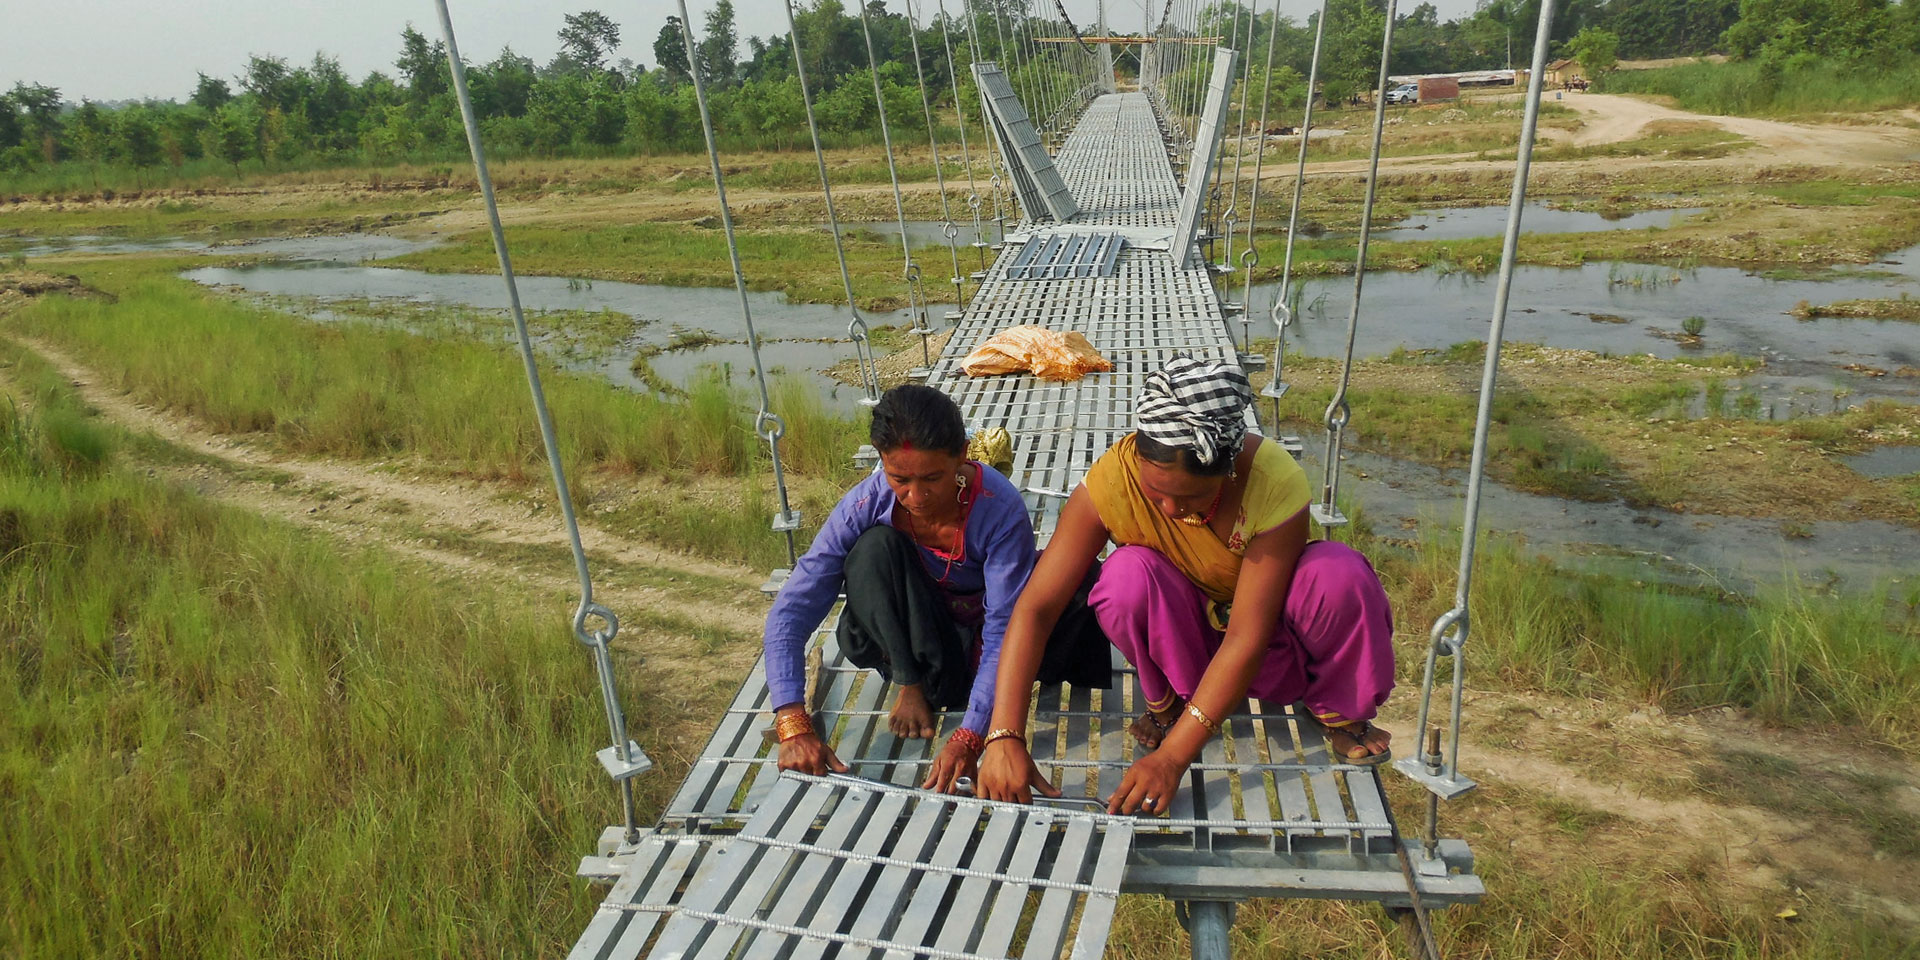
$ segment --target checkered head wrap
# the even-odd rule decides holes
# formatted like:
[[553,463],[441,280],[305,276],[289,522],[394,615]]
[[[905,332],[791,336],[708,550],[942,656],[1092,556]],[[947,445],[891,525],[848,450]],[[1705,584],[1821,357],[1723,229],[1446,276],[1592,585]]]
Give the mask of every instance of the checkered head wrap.
[[1183,353],[1168,361],[1162,368],[1148,374],[1135,404],[1135,426],[1139,433],[1169,447],[1189,449],[1199,463],[1212,465],[1221,457],[1236,458],[1243,444],[1246,430],[1245,411],[1254,399],[1246,376],[1237,367],[1217,361],[1202,361]]

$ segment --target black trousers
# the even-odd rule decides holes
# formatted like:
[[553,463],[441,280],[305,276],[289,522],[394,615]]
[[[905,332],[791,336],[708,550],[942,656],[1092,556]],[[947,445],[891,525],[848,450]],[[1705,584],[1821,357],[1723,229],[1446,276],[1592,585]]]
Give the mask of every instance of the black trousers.
[[[974,675],[974,631],[955,622],[946,597],[924,567],[919,549],[906,534],[882,523],[867,530],[855,542],[845,559],[846,601],[837,632],[838,642],[852,664],[876,670],[896,685],[920,685],[930,703],[939,710],[966,707]],[[1104,688],[1110,685],[1110,645],[1086,600],[1099,571],[1095,564],[1050,635],[1037,677],[1040,682]]]

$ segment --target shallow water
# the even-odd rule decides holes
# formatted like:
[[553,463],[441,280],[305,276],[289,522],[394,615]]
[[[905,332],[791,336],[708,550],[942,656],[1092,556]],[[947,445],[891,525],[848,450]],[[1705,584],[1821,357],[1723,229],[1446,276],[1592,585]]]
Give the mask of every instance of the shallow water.
[[314,260],[354,262],[398,256],[435,246],[440,241],[410,239],[375,233],[356,233],[340,235],[270,238],[236,241],[210,241],[175,238],[132,240],[105,236],[77,235],[53,238],[21,237],[28,245],[16,251],[29,258],[70,253],[111,254],[151,252],[187,252],[218,256],[240,255],[273,257],[294,260]]
[[[1636,579],[1683,583],[1719,583],[1735,590],[1778,581],[1791,572],[1815,580],[1833,578],[1858,589],[1888,577],[1920,574],[1920,554],[1914,529],[1883,521],[1817,522],[1793,527],[1791,536],[1780,520],[1686,514],[1613,502],[1587,502],[1522,492],[1489,480],[1482,493],[1480,521],[1483,529],[1522,536],[1531,551],[1576,567]],[[1340,490],[1358,502],[1376,532],[1391,536],[1398,530],[1458,529],[1462,519],[1466,478],[1465,470],[1437,468],[1376,454],[1354,453],[1344,459]],[[1322,475],[1323,436],[1308,435],[1304,463],[1317,489]]]
[[[1705,267],[1692,270],[1600,263],[1575,268],[1523,267],[1516,269],[1505,339],[1612,354],[1650,354],[1664,358],[1727,352],[1764,359],[1769,374],[1852,391],[1856,397],[1882,396],[1920,402],[1920,377],[1880,376],[1844,369],[1849,364],[1892,373],[1903,367],[1920,367],[1920,326],[1905,322],[1856,319],[1801,321],[1788,314],[1801,300],[1819,303],[1858,298],[1890,298],[1920,291],[1920,246],[1897,252],[1873,268],[1885,276],[1842,275],[1832,280],[1771,280],[1733,268]],[[1355,350],[1358,356],[1383,355],[1395,349],[1437,349],[1487,337],[1497,277],[1429,269],[1412,272],[1371,272],[1365,279]],[[1350,276],[1306,280],[1297,315],[1287,332],[1287,349],[1319,358],[1343,354],[1354,285]],[[1253,336],[1273,336],[1270,309],[1279,293],[1279,284],[1254,285],[1249,316]],[[1706,320],[1700,344],[1690,346],[1672,338],[1692,315]]]
[[[1522,217],[1522,234],[1553,234],[1602,232],[1670,227],[1705,208],[1686,208],[1615,214],[1557,209],[1545,203],[1528,203]],[[1385,239],[1431,241],[1503,236],[1506,229],[1508,208],[1505,204],[1478,207],[1448,208],[1424,211],[1374,231]]]
[[13,238],[26,244],[13,252],[29,258],[80,252],[96,254],[114,254],[165,251],[204,251],[208,249],[206,242],[175,238],[163,238],[137,241],[114,237],[91,235],[71,235],[58,237],[25,237]]
[[1879,478],[1920,475],[1920,445],[1889,445],[1877,447],[1865,453],[1842,458],[1849,467],[1866,476]]
[[[599,372],[623,386],[640,387],[629,368],[634,354],[644,345],[666,346],[679,331],[700,330],[733,342],[747,339],[738,294],[730,288],[688,288],[524,275],[516,279],[523,308],[538,311],[611,311],[633,318],[634,330],[621,349],[573,366]],[[353,265],[325,259],[234,267],[205,267],[182,274],[197,283],[233,288],[267,296],[313,298],[320,302],[371,299],[505,311],[509,306],[505,288],[498,276],[430,273],[415,270]],[[820,372],[853,354],[852,345],[844,340],[852,314],[843,306],[790,303],[779,293],[749,293],[748,302],[768,364],[808,378],[832,407],[851,410],[856,404],[856,394]],[[704,366],[722,368],[737,382],[749,384],[752,372],[751,350],[742,341],[662,353],[649,360],[656,373],[683,388]],[[894,313],[862,312],[870,326],[907,323],[906,311]]]

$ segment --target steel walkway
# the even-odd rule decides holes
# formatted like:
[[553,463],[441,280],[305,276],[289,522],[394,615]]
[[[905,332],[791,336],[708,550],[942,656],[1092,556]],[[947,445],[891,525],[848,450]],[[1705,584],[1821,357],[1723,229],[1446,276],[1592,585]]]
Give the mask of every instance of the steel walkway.
[[[1126,819],[937,798],[914,791],[778,775],[762,663],[747,678],[652,834],[631,848],[612,830],[582,870],[618,881],[572,956],[921,956],[1096,956],[1103,949],[1114,889],[1201,902],[1271,897],[1362,899],[1405,908],[1410,900],[1373,769],[1334,762],[1316,723],[1300,721],[1288,705],[1248,703],[1203,750],[1167,816]],[[1188,268],[1170,247],[1181,196],[1158,121],[1146,95],[1123,92],[1094,99],[1054,161],[1081,209],[1069,225],[1029,223],[1002,247],[928,380],[957,400],[971,428],[1004,427],[1014,435],[1014,483],[1025,489],[1038,537],[1049,536],[1060,505],[1098,455],[1130,429],[1131,403],[1145,373],[1180,351],[1234,363],[1237,356],[1205,265]],[[1131,670],[1116,656],[1111,689],[1040,688],[1032,716],[1032,750],[1041,768],[1071,797],[1103,798],[1116,786],[1137,749],[1125,730],[1145,705]],[[847,664],[833,639],[837,613],[816,633],[812,703],[817,727],[856,775],[904,787],[915,785],[959,714],[947,714],[935,742],[894,738],[884,722],[893,691],[878,675]],[[986,335],[1021,323],[1081,331],[1115,368],[1066,385],[1017,375],[971,380],[957,369],[961,358]],[[1116,230],[1128,239],[1109,277],[1009,279],[1023,244],[1050,231]],[[1437,860],[1406,840],[1427,906],[1476,901],[1484,891],[1464,843],[1442,840]],[[1080,910],[1076,936],[1068,943],[1066,918]]]

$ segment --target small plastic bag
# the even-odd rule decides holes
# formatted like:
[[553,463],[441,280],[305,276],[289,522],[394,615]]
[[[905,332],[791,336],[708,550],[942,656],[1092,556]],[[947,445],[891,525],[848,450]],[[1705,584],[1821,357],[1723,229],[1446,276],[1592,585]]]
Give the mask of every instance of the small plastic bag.
[[1011,434],[1003,427],[991,427],[974,433],[968,440],[967,455],[969,459],[977,460],[996,470],[1004,476],[1011,477],[1013,470],[1013,450]]

